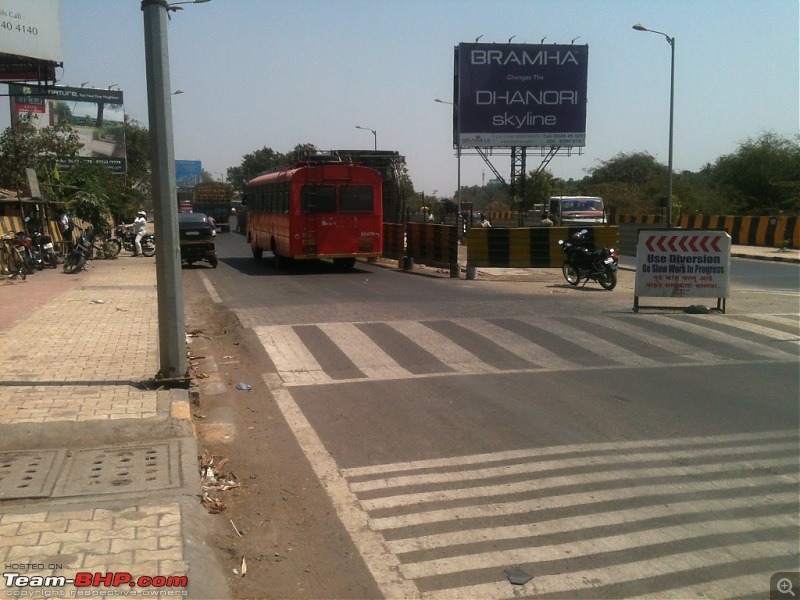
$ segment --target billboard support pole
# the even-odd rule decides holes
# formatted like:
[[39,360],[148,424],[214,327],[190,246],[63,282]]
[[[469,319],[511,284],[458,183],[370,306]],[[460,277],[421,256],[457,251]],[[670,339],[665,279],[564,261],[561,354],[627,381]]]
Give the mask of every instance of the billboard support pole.
[[160,370],[157,377],[162,379],[185,380],[188,375],[184,308],[177,211],[177,199],[167,33],[167,13],[169,6],[165,0],[142,0],[141,9],[144,14],[144,27],[152,180],[154,215],[157,241],[156,248],[156,265],[160,366]]

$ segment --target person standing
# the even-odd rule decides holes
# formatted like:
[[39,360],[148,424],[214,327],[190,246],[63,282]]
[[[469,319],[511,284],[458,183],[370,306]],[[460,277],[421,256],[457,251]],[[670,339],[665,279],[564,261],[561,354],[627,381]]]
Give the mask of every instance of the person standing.
[[147,226],[146,213],[145,211],[139,211],[133,223],[135,237],[134,246],[134,256],[142,256],[141,238],[145,235]]

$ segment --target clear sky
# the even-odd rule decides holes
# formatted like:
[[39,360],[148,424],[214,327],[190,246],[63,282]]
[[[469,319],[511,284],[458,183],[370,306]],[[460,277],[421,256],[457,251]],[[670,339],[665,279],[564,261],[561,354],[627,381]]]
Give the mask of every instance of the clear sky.
[[[665,37],[631,29],[638,22],[676,38],[674,160],[676,170],[695,170],[737,149],[739,143],[769,130],[788,137],[799,132],[800,10],[798,0],[212,0],[206,4],[186,5],[168,21],[172,89],[185,92],[172,98],[176,159],[201,160],[205,169],[220,178],[228,167],[239,165],[244,155],[266,146],[285,153],[299,143],[313,143],[320,149],[373,147],[373,135],[355,125],[377,130],[377,149],[397,151],[406,157],[409,172],[417,190],[449,197],[456,188],[457,163],[453,149],[451,107],[433,102],[436,97],[452,102],[454,46],[462,42],[506,42],[514,35],[513,43],[575,43],[589,45],[587,140],[582,156],[556,157],[548,167],[556,176],[580,178],[591,168],[621,152],[647,151],[666,165],[668,148],[670,49]],[[64,68],[57,71],[60,85],[105,88],[116,84],[124,93],[126,114],[147,125],[147,110],[143,23],[139,0],[61,0]],[[481,158],[472,156],[462,157],[462,185],[478,185],[494,176]],[[492,164],[508,179],[510,158],[496,155]],[[0,128],[9,126],[7,98],[0,103]],[[526,167],[534,170],[542,160],[530,148]]]

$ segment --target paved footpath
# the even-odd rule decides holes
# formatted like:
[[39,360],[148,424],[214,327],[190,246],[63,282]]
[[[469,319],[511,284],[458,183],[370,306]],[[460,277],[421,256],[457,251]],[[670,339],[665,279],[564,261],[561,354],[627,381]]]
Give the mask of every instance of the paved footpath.
[[[103,595],[155,592],[157,583],[161,593],[198,598],[229,598],[222,572],[204,538],[212,517],[201,507],[197,452],[186,390],[161,390],[152,379],[159,367],[155,260],[123,256],[115,261],[91,261],[79,275],[65,275],[60,269],[37,272],[23,281],[0,279],[0,536],[0,598],[48,593],[68,597],[92,590]],[[125,580],[129,574],[132,579],[164,577],[144,590],[145,579],[132,586]],[[76,584],[34,579],[49,576],[76,578]],[[98,588],[78,587],[85,579],[97,578]],[[102,577],[116,572],[117,580]]]

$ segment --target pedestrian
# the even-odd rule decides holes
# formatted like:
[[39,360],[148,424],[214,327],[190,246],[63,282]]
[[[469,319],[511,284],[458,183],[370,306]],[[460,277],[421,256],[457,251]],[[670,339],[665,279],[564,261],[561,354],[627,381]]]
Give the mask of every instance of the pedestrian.
[[483,214],[484,213],[479,213],[479,218],[480,226],[484,228],[491,228],[492,226],[490,222]]
[[65,209],[58,217],[58,225],[61,232],[63,241],[66,245],[66,250],[67,254],[71,250],[72,246],[74,225],[72,220]]
[[216,233],[217,228],[217,224],[215,219],[211,215],[207,215],[207,220],[214,230]]
[[134,256],[142,256],[141,238],[145,235],[147,226],[146,211],[139,211],[136,218],[134,220],[133,225],[135,237],[134,246]]

